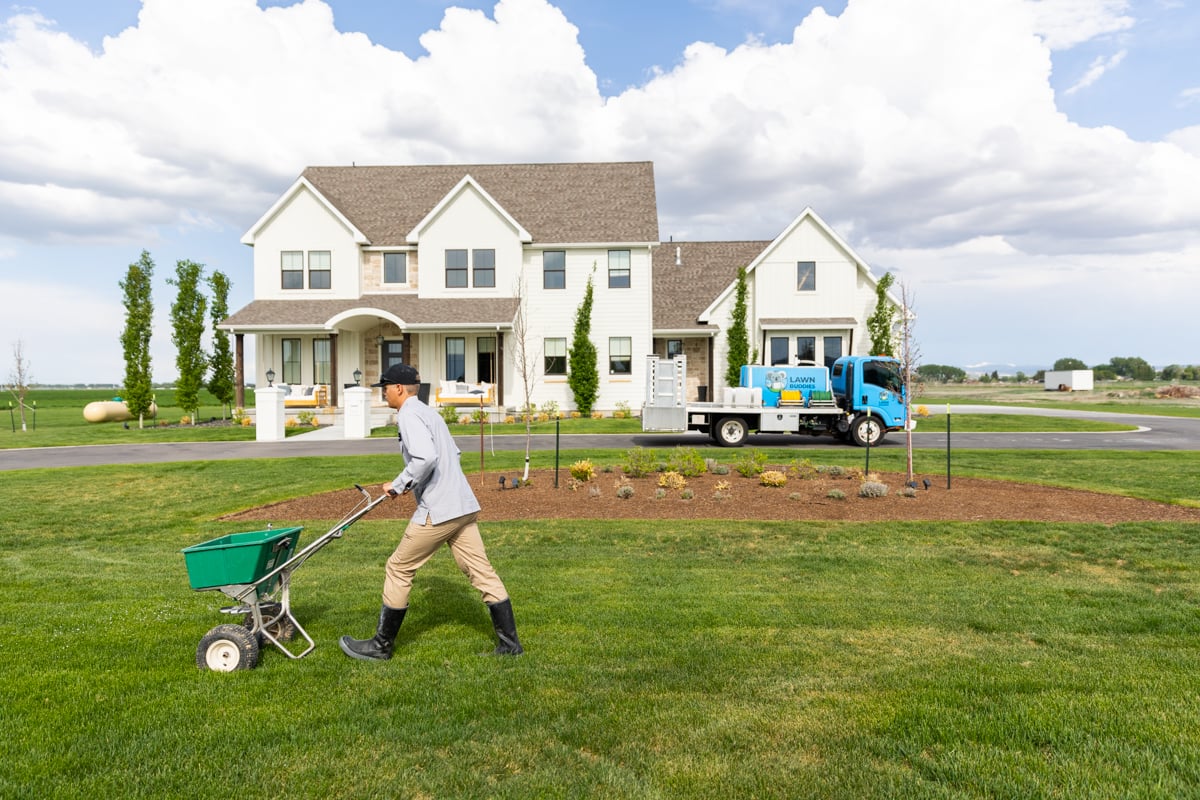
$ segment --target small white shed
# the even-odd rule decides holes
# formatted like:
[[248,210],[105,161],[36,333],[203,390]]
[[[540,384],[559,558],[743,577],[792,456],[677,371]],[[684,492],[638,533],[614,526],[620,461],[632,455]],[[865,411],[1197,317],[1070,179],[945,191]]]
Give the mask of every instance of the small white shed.
[[1046,371],[1044,377],[1044,389],[1048,391],[1089,391],[1094,389],[1093,369],[1085,370],[1066,370]]

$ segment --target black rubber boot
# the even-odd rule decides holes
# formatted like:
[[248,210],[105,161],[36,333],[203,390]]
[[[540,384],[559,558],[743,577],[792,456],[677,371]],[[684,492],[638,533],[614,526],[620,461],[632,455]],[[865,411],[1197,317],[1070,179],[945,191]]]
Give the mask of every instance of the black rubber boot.
[[498,644],[492,655],[519,655],[524,652],[518,638],[510,598],[501,602],[488,605],[493,624],[498,640]]
[[339,644],[344,653],[352,658],[363,660],[389,660],[392,655],[393,645],[408,608],[394,609],[384,605],[381,610],[376,633],[372,638],[363,640],[352,639],[348,634],[340,638]]

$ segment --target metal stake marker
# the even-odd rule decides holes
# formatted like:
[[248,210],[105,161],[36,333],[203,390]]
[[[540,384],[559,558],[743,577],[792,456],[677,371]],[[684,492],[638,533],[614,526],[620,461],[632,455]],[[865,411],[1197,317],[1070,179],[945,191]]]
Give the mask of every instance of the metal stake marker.
[[482,489],[484,485],[484,390],[472,390],[471,394],[478,394],[480,403],[479,419],[480,423],[480,485]]
[[947,402],[946,411],[946,486],[947,490],[951,490],[951,406]]
[[866,435],[866,458],[864,479],[870,474],[870,458],[872,434],[871,429],[871,410],[869,406],[867,409],[867,423],[865,427]]

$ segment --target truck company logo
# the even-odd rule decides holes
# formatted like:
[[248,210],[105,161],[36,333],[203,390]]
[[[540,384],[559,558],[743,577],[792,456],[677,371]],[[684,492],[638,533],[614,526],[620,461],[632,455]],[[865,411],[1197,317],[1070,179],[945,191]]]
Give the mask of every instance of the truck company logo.
[[787,372],[780,370],[768,371],[765,376],[766,388],[772,391],[779,392],[786,388],[787,384]]

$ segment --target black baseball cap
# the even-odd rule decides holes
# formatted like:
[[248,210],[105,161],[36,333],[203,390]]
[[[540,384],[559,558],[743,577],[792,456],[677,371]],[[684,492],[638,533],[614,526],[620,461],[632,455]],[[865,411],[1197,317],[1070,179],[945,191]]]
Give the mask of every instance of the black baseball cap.
[[391,384],[396,384],[408,386],[420,384],[420,377],[418,371],[413,367],[403,363],[390,366],[382,375],[379,382],[370,385],[374,387],[382,387]]

